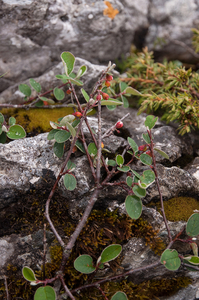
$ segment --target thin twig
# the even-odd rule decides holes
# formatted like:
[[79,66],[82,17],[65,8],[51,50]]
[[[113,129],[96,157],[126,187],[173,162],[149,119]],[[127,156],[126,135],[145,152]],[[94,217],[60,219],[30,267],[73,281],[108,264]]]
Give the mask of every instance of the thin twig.
[[70,157],[76,142],[84,119],[84,114],[77,128],[76,135],[73,140],[70,148],[67,154],[67,156],[58,176],[54,185],[51,191],[47,201],[46,204],[45,212],[45,216],[55,236],[62,247],[66,246],[65,245],[65,244],[61,237],[58,233],[54,226],[54,225],[50,218],[49,211],[50,202],[53,196],[59,182],[62,176],[62,175]]
[[99,191],[100,190],[96,188],[94,191],[94,192],[87,205],[83,215],[77,226],[75,230],[71,236],[67,244],[64,248],[62,260],[60,270],[63,272],[64,269],[67,261],[70,255],[72,249],[82,229],[86,223],[87,220],[94,205],[97,200]]
[[102,143],[101,128],[102,124],[101,123],[101,103],[99,100],[98,105],[98,136],[97,153],[97,161],[96,172],[97,182],[97,186],[99,189],[100,179],[101,162],[101,141]]
[[160,199],[161,207],[161,209],[164,221],[168,234],[170,243],[172,242],[172,238],[170,229],[169,228],[165,213],[163,201],[161,190],[160,191],[159,179],[157,171],[156,161],[154,153],[154,149],[153,147],[154,145],[152,137],[151,130],[147,130],[149,137],[151,141],[150,148],[152,156],[153,164],[153,169],[155,174],[156,182],[157,187]]
[[75,298],[70,291],[65,283],[65,282],[62,276],[59,276],[59,278],[64,288],[67,295],[73,300],[75,300]]
[[43,241],[44,252],[43,253],[43,280],[45,280],[45,264],[46,258],[47,246],[46,231],[46,224],[44,224],[44,228]]
[[154,268],[161,265],[160,261],[158,259],[158,261],[149,265],[141,267],[134,269],[132,269],[124,273],[103,279],[99,281],[97,281],[93,283],[79,287],[75,289],[71,290],[71,293],[74,293],[84,289],[91,288],[95,286],[98,287],[99,285],[104,283],[108,281],[110,282],[111,281],[120,279],[124,277],[126,277],[133,274],[137,272],[145,271],[149,269]]
[[5,276],[4,275],[4,280],[5,288],[6,292],[7,300],[10,300],[10,297],[8,289],[7,281],[7,277]]
[[88,151],[88,148],[86,143],[85,138],[82,127],[81,130],[82,139],[81,139],[85,150],[88,161],[90,165],[91,171],[92,174],[95,181],[96,181],[96,175],[92,160],[91,161],[91,157]]

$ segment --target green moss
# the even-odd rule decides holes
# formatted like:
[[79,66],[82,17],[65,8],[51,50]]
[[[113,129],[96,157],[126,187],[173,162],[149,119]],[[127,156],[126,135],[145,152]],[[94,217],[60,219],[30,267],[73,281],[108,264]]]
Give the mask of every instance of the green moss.
[[[105,293],[108,299],[112,297],[116,291],[121,291],[125,292],[129,300],[132,299],[147,300],[158,299],[157,297],[165,296],[169,296],[176,293],[180,288],[185,288],[191,283],[191,279],[187,277],[177,277],[177,278],[153,280],[143,282],[139,284],[135,284],[126,280],[119,282],[108,282],[100,286]],[[81,292],[80,295],[74,295],[77,300],[88,300],[86,299],[100,300],[104,299],[100,291],[96,288],[92,288]]]
[[25,129],[27,133],[30,133],[34,135],[36,134],[50,131],[52,129],[49,122],[51,121],[56,122],[60,117],[64,117],[66,115],[71,114],[74,112],[72,108],[63,107],[63,108],[46,109],[42,108],[33,108],[28,110],[20,109],[2,109],[1,112],[6,118],[7,121],[10,116],[12,116],[16,118],[16,123],[20,125]]
[[[199,210],[199,203],[195,198],[187,197],[176,197],[164,202],[164,206],[166,217],[169,221],[187,221],[192,214],[193,214],[195,209]],[[152,203],[151,201],[150,206],[154,206],[155,205],[160,213],[161,213],[160,204],[159,202],[155,203]]]

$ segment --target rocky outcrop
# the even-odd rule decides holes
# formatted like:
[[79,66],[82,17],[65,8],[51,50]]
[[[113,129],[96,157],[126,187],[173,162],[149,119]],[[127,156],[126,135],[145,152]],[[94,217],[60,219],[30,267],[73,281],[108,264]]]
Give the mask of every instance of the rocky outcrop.
[[190,61],[198,59],[183,44],[191,46],[191,28],[198,27],[198,21],[199,9],[197,1],[171,0],[162,2],[158,0],[136,0],[132,1],[128,0],[95,1],[87,0],[56,0],[52,1],[44,0],[0,0],[0,37],[1,41],[0,50],[1,55],[0,62],[0,75],[8,72],[0,81],[0,92],[15,84],[32,77],[41,76],[60,61],[60,54],[64,51],[71,51],[75,56],[79,56],[94,63],[106,63],[117,59],[122,55],[128,54],[132,43],[140,49],[144,46],[148,46],[150,50],[155,50],[160,59],[164,56],[170,59],[176,59]]
[[[35,137],[14,141],[0,147],[0,178],[1,182],[0,191],[0,218],[8,221],[10,214],[16,210],[16,219],[18,208],[23,216],[23,208],[31,210],[33,204],[28,196],[34,191],[35,197],[39,196],[36,205],[41,205],[40,200],[48,196],[59,172],[63,159],[58,159],[53,153],[53,141],[48,141],[46,132]],[[157,155],[160,185],[164,200],[180,195],[191,195],[198,199],[199,189],[198,179],[188,171],[172,165],[177,159],[185,154],[194,155],[198,152],[196,138],[191,137],[185,139],[176,135],[175,129],[159,121],[152,131],[157,148],[167,151],[170,166],[165,166],[165,159]],[[37,270],[42,263],[41,255],[43,240],[43,230],[37,231],[27,235],[15,234],[9,227],[9,235],[2,228],[8,228],[2,220],[0,244],[1,264],[1,277],[4,274],[7,264],[16,264],[20,270],[24,265],[33,266]],[[94,183],[86,157],[77,151],[71,159],[76,165],[74,172],[77,182],[77,188],[72,192],[66,190],[62,181],[60,183],[56,193],[56,199],[67,206],[70,218],[75,222],[79,219],[86,206],[90,193],[94,187]],[[144,143],[141,136],[144,130],[145,113],[137,117],[137,110],[120,108],[111,113],[104,108],[102,123],[102,134],[128,111],[131,115],[124,120],[124,128],[120,129],[120,133],[104,140],[104,146],[113,155],[122,151],[127,144],[126,137],[131,136],[140,145]],[[147,246],[142,238],[131,238],[123,248],[123,260],[122,265],[124,269],[139,267],[156,261],[160,258]],[[124,200],[127,194],[119,187],[110,186],[101,191],[95,208],[115,210],[119,209],[120,213],[124,213]],[[142,215],[154,228],[159,230],[159,235],[167,241],[166,229],[162,217],[155,209],[144,207]],[[138,283],[142,280],[149,280],[153,278],[168,277],[173,276],[174,272],[170,272],[165,268],[161,266],[152,271],[139,273],[136,277]],[[197,281],[192,285],[193,290],[189,299],[194,300],[196,292],[196,283],[198,283],[198,276],[195,272],[185,271],[181,268],[175,272],[176,277],[183,274]],[[145,203],[158,199],[158,192],[154,183],[147,190],[147,194],[143,202]],[[184,226],[185,222],[168,222],[174,237]],[[133,163],[130,167],[138,172],[143,172],[146,168],[139,163]],[[97,120],[95,116],[88,118],[92,128],[97,132]],[[187,297],[190,287],[178,292],[177,300],[181,297]],[[179,252],[186,254],[190,252],[189,246],[184,244],[179,247]],[[53,242],[53,234],[48,230],[47,237],[49,245]],[[48,252],[47,261],[51,260]],[[87,137],[87,131],[85,126],[84,131]],[[167,297],[162,300],[171,300]],[[173,245],[178,249],[179,245]]]

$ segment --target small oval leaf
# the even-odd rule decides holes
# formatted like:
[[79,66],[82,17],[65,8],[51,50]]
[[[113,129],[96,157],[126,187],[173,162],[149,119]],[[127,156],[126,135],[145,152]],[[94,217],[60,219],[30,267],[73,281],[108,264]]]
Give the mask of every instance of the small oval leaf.
[[58,129],[52,129],[48,134],[47,139],[49,140],[53,140],[55,135],[58,131],[61,131]]
[[124,162],[124,158],[120,155],[117,155],[116,158],[116,162],[118,166],[119,164],[120,168],[122,166]]
[[68,174],[64,175],[64,185],[66,188],[66,189],[71,191],[75,189],[77,184],[76,178],[71,174]]
[[128,299],[125,293],[120,291],[118,292],[116,292],[111,299],[112,300],[128,300]]
[[148,115],[146,118],[145,122],[145,126],[149,128],[150,131],[155,125],[158,119],[158,117],[154,117],[153,115]]
[[39,287],[36,291],[35,295],[34,296],[34,300],[56,300],[56,294],[54,290],[51,286],[47,286],[43,287]]
[[57,130],[59,131],[55,133],[54,138],[55,139],[57,143],[63,143],[69,139],[71,135],[71,133],[67,131],[63,130]]
[[19,88],[20,92],[22,92],[25,96],[29,97],[31,94],[31,88],[26,84],[20,84],[18,88]]
[[151,156],[147,155],[149,154],[142,153],[140,156],[140,159],[143,164],[148,165],[152,165],[152,160]]
[[138,146],[134,140],[132,138],[128,137],[128,139],[127,139],[129,144],[135,153],[136,152],[138,151]]
[[10,117],[8,122],[10,126],[17,124],[16,123],[16,119],[14,117]]
[[97,155],[97,148],[95,144],[96,143],[90,143],[88,146],[88,151],[91,156],[93,155],[93,156]]
[[131,169],[130,168],[129,166],[123,166],[120,168],[121,167],[117,167],[118,170],[122,172],[127,172]]
[[23,266],[22,273],[24,278],[28,281],[35,281],[37,280],[35,276],[34,271],[30,268],[25,266],[24,268]]
[[139,197],[138,197],[134,195],[129,195],[126,197],[125,204],[126,210],[129,216],[133,219],[138,219],[140,216],[142,212],[142,203]]
[[181,261],[178,255],[178,253],[176,250],[168,249],[167,249],[162,253],[161,258],[161,263],[169,270],[173,271],[177,270],[180,266],[181,265]]
[[65,68],[66,75],[71,75],[69,74],[73,71],[75,60],[75,58],[73,54],[69,52],[64,52],[61,54],[61,58],[64,64]]
[[33,79],[31,79],[33,78],[29,79],[30,84],[34,90],[38,93],[41,92],[41,85]]
[[158,152],[160,155],[169,160],[169,156],[163,151],[159,149],[155,148],[153,149]]
[[83,96],[87,103],[88,102],[89,102],[90,97],[89,96],[86,91],[85,91],[82,87],[81,92]]
[[133,191],[135,195],[141,198],[141,197],[145,197],[146,193],[146,190],[137,185],[136,184],[133,188]]
[[144,140],[147,144],[150,144],[151,142],[150,138],[148,134],[148,133],[144,134],[142,136]]
[[4,117],[2,113],[0,113],[0,124],[3,124],[4,120]]
[[63,90],[56,87],[55,87],[53,91],[55,98],[60,101],[64,99],[65,95],[65,94]]
[[146,170],[142,173],[144,174],[140,177],[140,180],[141,182],[146,184],[147,186],[154,182],[155,180],[155,173],[151,170]]
[[55,142],[53,148],[54,154],[59,158],[61,158],[63,156],[64,152],[64,143],[59,143]]
[[128,185],[131,189],[133,182],[133,181],[132,177],[128,176],[126,179],[127,186]]
[[87,255],[80,255],[74,262],[74,268],[78,271],[82,273],[87,274],[94,272],[96,268],[93,265],[93,260],[91,256]]
[[20,139],[25,137],[26,135],[26,133],[22,126],[18,125],[14,125],[10,127],[8,132],[7,133],[8,138],[16,140],[14,139]]
[[126,93],[124,94],[129,94],[139,96],[143,95],[140,93],[140,92],[135,89],[131,87],[127,87],[124,92]]
[[116,258],[120,254],[122,250],[122,246],[118,244],[114,244],[109,246],[104,249],[101,255],[101,261],[100,259],[101,263],[103,263],[108,262]]
[[199,233],[199,213],[196,213],[194,214],[188,219],[186,227],[186,232],[189,236],[193,237],[198,235]]

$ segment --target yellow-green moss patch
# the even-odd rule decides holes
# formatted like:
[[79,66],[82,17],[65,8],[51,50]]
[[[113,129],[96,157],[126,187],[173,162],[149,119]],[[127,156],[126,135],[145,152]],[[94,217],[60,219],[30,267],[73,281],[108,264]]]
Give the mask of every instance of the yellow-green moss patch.
[[[176,197],[164,202],[164,206],[166,217],[169,221],[187,221],[192,214],[193,214],[195,209],[199,210],[199,200],[198,202],[195,198],[189,197]],[[150,203],[150,206],[154,206],[155,205],[160,213],[161,213],[160,204],[159,202],[155,203]]]
[[16,118],[16,123],[20,125],[25,129],[27,133],[31,133],[36,134],[50,131],[52,129],[50,125],[50,121],[57,122],[58,119],[74,112],[72,108],[62,107],[64,108],[43,109],[45,108],[32,108],[27,110],[23,109],[2,109],[1,112],[6,118],[7,121],[10,116],[12,116]]

